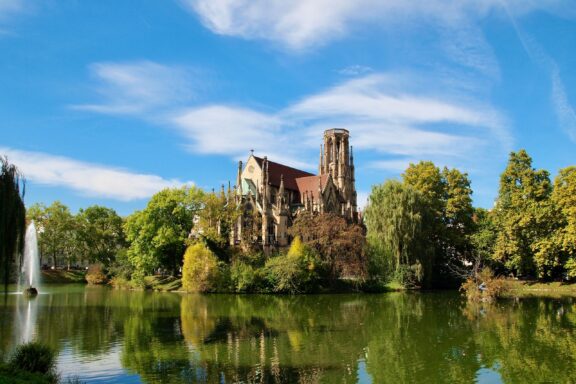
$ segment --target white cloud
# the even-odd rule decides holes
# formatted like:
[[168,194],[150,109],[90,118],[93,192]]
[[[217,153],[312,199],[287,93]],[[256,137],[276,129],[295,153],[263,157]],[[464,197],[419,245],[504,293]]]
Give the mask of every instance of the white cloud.
[[189,182],[185,183],[174,179],[168,180],[156,175],[136,173],[121,169],[83,162],[64,157],[37,152],[32,152],[0,147],[0,153],[8,157],[11,163],[15,164],[23,173],[27,180],[40,184],[69,188],[87,195],[125,201],[149,198],[155,193],[165,188],[192,184]]
[[444,91],[440,94],[422,91],[441,84],[441,79],[434,79],[434,85],[423,85],[418,76],[411,77],[405,74],[390,73],[370,75],[347,81],[319,93],[310,95],[283,109],[268,113],[259,112],[244,108],[216,105],[193,108],[176,113],[169,122],[176,125],[180,131],[190,142],[189,148],[194,152],[227,155],[243,159],[251,148],[258,153],[266,154],[273,160],[313,170],[316,165],[316,157],[309,157],[325,129],[333,127],[343,127],[350,130],[355,148],[397,157],[393,160],[377,162],[371,165],[396,171],[415,158],[438,160],[445,165],[455,159],[476,158],[489,152],[506,153],[510,148],[511,140],[504,117],[494,108],[469,98],[462,103],[459,91],[452,92],[444,87],[438,87]]
[[[355,145],[360,148],[401,155],[462,155],[482,145],[484,141],[496,139],[500,144],[500,148],[508,149],[510,145],[509,133],[503,116],[493,108],[475,100],[468,99],[465,104],[457,101],[459,95],[444,87],[440,94],[427,93],[422,88],[433,89],[434,85],[424,87],[420,84],[411,85],[409,76],[391,73],[386,75],[372,75],[346,82],[321,93],[307,97],[287,109],[283,114],[301,121],[314,122],[311,135],[316,138],[321,132],[322,128],[336,123],[353,131]],[[441,79],[433,79],[436,85],[441,84]],[[438,131],[439,127],[449,127],[442,131]]]
[[179,112],[173,117],[172,122],[191,143],[189,147],[193,152],[226,155],[242,159],[246,157],[248,150],[253,149],[256,154],[268,155],[275,161],[306,168],[309,166],[296,156],[287,125],[287,122],[272,114],[266,114],[248,109],[219,105],[194,108]]
[[75,105],[71,108],[107,114],[141,114],[167,106],[173,107],[178,104],[188,101],[193,97],[192,76],[189,70],[181,67],[162,65],[148,60],[128,63],[96,63],[90,66],[91,73],[98,82],[97,91],[104,99],[103,103]]
[[574,109],[568,99],[565,88],[560,75],[557,65],[555,65],[551,73],[552,79],[552,99],[556,114],[561,127],[568,135],[572,141],[576,142],[576,114]]
[[304,49],[338,39],[348,34],[359,24],[372,24],[384,28],[393,28],[404,27],[412,21],[435,22],[444,25],[457,25],[465,20],[479,21],[492,11],[501,11],[504,3],[516,16],[540,10],[566,15],[576,15],[571,0],[486,0],[482,1],[410,0],[294,0],[290,1],[278,0],[180,0],[185,7],[198,15],[203,24],[215,33],[249,39],[260,39],[273,41],[295,50]]

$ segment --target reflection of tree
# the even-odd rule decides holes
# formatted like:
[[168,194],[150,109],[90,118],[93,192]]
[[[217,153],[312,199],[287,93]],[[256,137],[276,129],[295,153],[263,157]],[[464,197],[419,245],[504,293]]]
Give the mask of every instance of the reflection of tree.
[[189,295],[182,298],[182,332],[187,342],[198,354],[198,359],[206,364],[209,377],[215,380],[222,375],[232,382],[277,382],[281,383],[356,382],[356,365],[365,344],[367,334],[357,334],[358,338],[351,339],[348,331],[352,328],[359,328],[358,318],[366,309],[363,302],[354,296],[352,300],[343,301],[341,297],[330,296],[290,297],[266,296],[209,296]]
[[436,295],[429,296],[400,294],[386,295],[379,303],[380,310],[370,319],[365,320],[371,324],[371,339],[368,345],[367,369],[377,383],[409,383],[418,382],[447,383],[474,382],[475,373],[479,367],[476,359],[473,341],[468,322],[462,316],[458,308],[459,298]]
[[486,308],[476,320],[477,330],[474,334],[479,350],[482,363],[487,366],[499,366],[499,372],[505,382],[548,382],[561,383],[576,382],[576,339],[573,334],[576,323],[576,305],[572,299],[556,300],[526,299],[516,302],[506,302]]
[[[497,370],[505,383],[528,382],[576,382],[576,302],[571,299],[552,300],[534,299],[501,301],[485,306],[470,307],[463,299],[452,293],[416,294],[277,296],[267,295],[186,295],[117,291],[97,287],[67,290],[53,295],[39,295],[36,299],[38,317],[35,329],[38,339],[56,348],[71,347],[77,356],[95,358],[111,353],[114,345],[122,344],[121,365],[148,383],[218,383],[222,382],[269,383],[356,383],[359,370],[365,370],[374,383],[411,383],[415,382],[458,383],[475,382],[480,368]],[[18,325],[14,322],[15,294],[0,308],[0,352],[10,351]]]

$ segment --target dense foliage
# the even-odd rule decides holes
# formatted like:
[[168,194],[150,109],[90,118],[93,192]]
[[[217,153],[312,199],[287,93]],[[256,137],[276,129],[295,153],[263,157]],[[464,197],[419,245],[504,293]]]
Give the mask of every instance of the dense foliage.
[[[183,267],[184,289],[191,291],[271,292],[292,293],[336,289],[343,285],[372,289],[391,282],[410,287],[453,287],[470,277],[474,281],[485,266],[496,274],[549,279],[576,279],[576,166],[571,166],[560,170],[553,184],[547,171],[533,168],[531,157],[523,150],[512,152],[501,178],[498,195],[493,209],[473,208],[472,189],[468,175],[456,169],[440,168],[428,160],[409,165],[399,180],[389,180],[373,187],[361,224],[354,224],[336,214],[299,212],[289,229],[289,237],[294,239],[290,249],[275,249],[265,254],[259,244],[261,218],[257,210],[239,206],[232,190],[206,193],[195,186],[162,190],[152,197],[145,208],[123,219],[113,209],[97,206],[82,209],[75,215],[64,205],[57,201],[48,206],[36,203],[26,211],[28,219],[36,221],[42,263],[69,267],[79,263],[97,265],[90,277],[94,282],[103,282],[112,275],[131,282],[131,286],[144,286],[144,276],[154,274],[177,276]],[[21,244],[22,232],[7,234],[7,220],[24,220],[16,214],[23,210],[20,193],[21,179],[15,168],[3,160],[2,177],[2,235],[13,242],[2,241],[2,271],[4,278]],[[241,214],[248,225],[242,232],[242,247],[230,246],[231,230]]]
[[189,235],[194,223],[194,217],[202,208],[204,195],[203,191],[195,187],[182,187],[184,188],[165,189],[155,194],[148,203],[145,209],[134,213],[128,217],[124,227],[127,239],[130,244],[127,255],[130,262],[134,269],[134,279],[141,281],[145,275],[153,273],[156,269],[161,268],[175,274],[181,265],[186,246],[185,242]]
[[373,187],[365,214],[365,223],[368,230],[368,238],[372,251],[373,258],[380,259],[381,274],[396,278],[403,284],[409,283],[422,284],[429,286],[445,286],[450,284],[453,279],[452,270],[459,268],[472,258],[471,236],[475,228],[473,216],[470,182],[467,175],[455,169],[445,168],[441,170],[432,163],[423,161],[417,164],[411,164],[404,173],[402,182],[393,180]]
[[40,252],[41,264],[56,266],[64,265],[69,268],[75,265],[85,263],[98,263],[108,267],[114,264],[118,253],[127,246],[122,226],[123,220],[113,209],[95,205],[81,210],[74,216],[68,207],[56,200],[48,208],[42,204],[34,204],[26,210],[27,219],[35,221],[38,234],[38,244]]
[[6,158],[0,156],[0,163],[1,167],[0,174],[0,278],[3,283],[6,290],[17,254],[21,254],[24,246],[25,226],[25,209],[23,201],[24,189],[24,183],[22,176],[14,165],[9,163]]
[[182,285],[185,291],[190,292],[213,292],[225,290],[226,278],[225,265],[219,261],[212,251],[206,247],[203,243],[199,242],[188,247],[184,255],[184,263],[182,275]]
[[422,265],[424,284],[434,287],[444,286],[460,279],[477,282],[483,267],[489,266],[496,274],[549,279],[576,278],[576,167],[572,166],[560,170],[553,184],[547,171],[533,168],[530,156],[523,150],[511,154],[506,168],[500,178],[499,192],[493,209],[472,208],[471,199],[472,190],[467,175],[453,169],[440,169],[430,162],[411,164],[403,175],[403,182],[391,180],[374,187],[364,216],[371,257],[372,274],[390,280],[399,280],[404,286],[415,280],[416,263]]

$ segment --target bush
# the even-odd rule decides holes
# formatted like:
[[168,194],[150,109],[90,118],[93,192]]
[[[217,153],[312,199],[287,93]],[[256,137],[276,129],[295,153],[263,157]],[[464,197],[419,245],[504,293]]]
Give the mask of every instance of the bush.
[[227,266],[223,263],[219,261],[215,254],[208,249],[203,243],[197,243],[188,247],[184,256],[184,263],[182,275],[182,281],[183,289],[189,292],[208,292],[225,291],[228,285]]
[[303,244],[298,236],[293,241],[287,255],[282,255],[269,259],[266,263],[263,269],[264,276],[270,288],[273,292],[284,293],[297,293],[310,291],[318,281],[318,268],[320,264],[314,252]]
[[490,302],[505,295],[510,289],[508,282],[503,277],[495,277],[494,274],[490,268],[484,268],[474,276],[469,277],[461,286],[460,290],[464,291],[468,300],[472,302]]
[[250,292],[260,292],[263,285],[263,280],[260,269],[250,266],[252,265],[239,261],[232,264],[230,273],[231,277],[232,291],[241,293]]
[[102,264],[93,264],[89,266],[85,279],[86,278],[87,283],[93,285],[106,284],[108,280],[103,268]]
[[47,346],[36,342],[31,342],[29,343],[18,346],[10,358],[7,364],[12,368],[29,372],[45,374],[46,375],[54,375],[55,361],[55,352]]

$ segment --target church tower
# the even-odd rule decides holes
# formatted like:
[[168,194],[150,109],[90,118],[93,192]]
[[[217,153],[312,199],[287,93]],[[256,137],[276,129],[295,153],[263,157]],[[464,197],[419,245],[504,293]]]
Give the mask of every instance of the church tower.
[[355,188],[354,161],[352,149],[349,145],[349,131],[345,129],[334,128],[324,131],[324,143],[321,147],[320,155],[319,170],[320,176],[325,175],[330,177],[338,189],[342,202],[342,214],[353,220],[356,220],[357,212],[357,198]]

